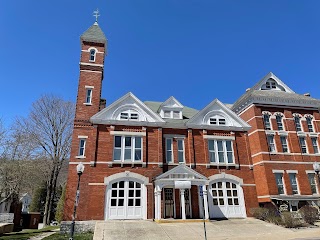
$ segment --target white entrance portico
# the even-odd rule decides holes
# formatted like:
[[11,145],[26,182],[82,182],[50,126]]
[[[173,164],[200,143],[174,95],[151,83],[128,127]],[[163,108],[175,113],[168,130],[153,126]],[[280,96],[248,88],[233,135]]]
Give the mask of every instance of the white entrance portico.
[[[206,185],[209,179],[199,173],[185,165],[179,165],[155,178],[155,187],[154,191],[155,201],[155,219],[158,220],[168,217],[175,217],[175,194],[174,196],[175,189],[179,189],[179,199],[180,203],[181,219],[185,219],[188,217],[192,218],[192,209],[191,204],[192,194],[191,189],[192,185],[197,186],[198,190],[197,192],[199,205],[199,214],[202,218],[203,206],[205,211],[205,219],[209,219],[207,195],[207,190]],[[203,196],[203,201],[200,195],[200,186],[202,186]],[[163,201],[164,205],[161,200],[162,192],[164,192]]]

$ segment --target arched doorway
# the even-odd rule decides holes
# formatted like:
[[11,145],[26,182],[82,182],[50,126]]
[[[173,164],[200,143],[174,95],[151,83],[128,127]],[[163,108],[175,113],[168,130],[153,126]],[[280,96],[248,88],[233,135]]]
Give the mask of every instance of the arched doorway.
[[[146,219],[147,199],[147,190],[145,184],[144,177],[138,174],[131,173],[131,176],[129,176],[130,174],[123,176],[123,174],[117,174],[110,180],[108,185],[106,191],[105,219]],[[132,175],[140,176],[142,177],[137,178]]]
[[221,177],[219,173],[217,177],[215,175],[213,180],[209,182],[208,195],[209,214],[210,218],[246,218],[245,204],[243,195],[243,191],[241,185],[242,180],[232,175],[224,174]]

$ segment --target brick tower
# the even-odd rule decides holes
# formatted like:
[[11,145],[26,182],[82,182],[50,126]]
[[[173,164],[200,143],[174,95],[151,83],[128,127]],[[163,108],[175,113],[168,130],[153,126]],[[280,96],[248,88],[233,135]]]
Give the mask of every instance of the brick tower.
[[[77,163],[83,162],[87,168],[81,179],[80,189],[84,189],[82,186],[87,184],[87,178],[90,173],[90,169],[89,164],[93,162],[95,157],[95,141],[91,139],[95,139],[97,135],[97,128],[90,122],[90,118],[104,107],[105,103],[105,100],[101,99],[101,94],[105,56],[107,51],[107,39],[96,21],[90,28],[81,35],[80,40],[81,45],[80,66],[80,71],[77,96],[75,117],[70,159],[70,162]],[[65,221],[71,219],[78,178],[75,165],[71,164],[69,168],[66,195],[64,217]],[[81,219],[81,213],[77,215],[77,220]],[[87,193],[83,190],[81,193],[82,197]]]

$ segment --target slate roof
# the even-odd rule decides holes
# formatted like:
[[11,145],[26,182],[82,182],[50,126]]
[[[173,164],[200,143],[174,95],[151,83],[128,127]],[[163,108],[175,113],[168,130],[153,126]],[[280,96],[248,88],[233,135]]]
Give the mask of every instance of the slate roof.
[[320,100],[307,96],[295,93],[290,93],[282,91],[268,90],[255,90],[251,89],[248,91],[239,98],[233,105],[231,109],[237,112],[239,108],[240,109],[242,105],[249,101],[252,101],[252,103],[258,102],[261,103],[265,100],[265,103],[269,103],[271,101],[275,103],[277,105],[291,105],[305,107],[320,107]]
[[[164,118],[163,120],[167,121],[166,122],[166,126],[169,127],[175,127],[186,128],[185,123],[198,112],[198,110],[184,106],[183,110],[182,111],[183,119],[178,119]],[[148,107],[154,112],[160,116],[159,114],[160,112],[160,107],[163,102],[145,101],[144,104]]]
[[92,26],[81,35],[80,39],[83,41],[98,43],[102,43],[106,44],[107,40],[107,39],[103,32],[97,23],[94,23]]

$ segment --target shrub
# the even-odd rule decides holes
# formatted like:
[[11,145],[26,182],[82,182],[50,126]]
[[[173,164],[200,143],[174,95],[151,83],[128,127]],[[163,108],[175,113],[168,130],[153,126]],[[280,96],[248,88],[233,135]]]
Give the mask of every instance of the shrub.
[[266,221],[267,221],[276,225],[283,225],[283,220],[281,216],[273,216],[271,215],[267,217]]
[[282,218],[282,225],[287,228],[295,228],[301,226],[301,223],[299,219],[295,218],[293,214],[290,212],[282,212],[281,216]]
[[299,212],[302,218],[306,223],[311,224],[313,225],[319,218],[319,214],[318,210],[314,207],[306,205],[299,209]]
[[258,219],[261,220],[265,221],[267,218],[269,214],[269,210],[267,208],[263,208],[259,207],[260,208],[254,208],[250,209],[250,211],[253,217]]
[[257,208],[253,208],[251,209],[251,213],[253,216],[254,217],[261,220],[266,221],[272,222],[275,217],[279,217],[279,212],[275,209],[277,208],[269,207],[264,208],[261,207]]

